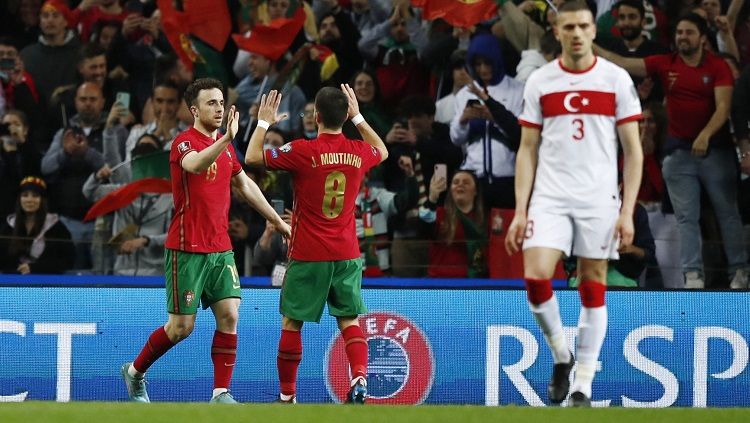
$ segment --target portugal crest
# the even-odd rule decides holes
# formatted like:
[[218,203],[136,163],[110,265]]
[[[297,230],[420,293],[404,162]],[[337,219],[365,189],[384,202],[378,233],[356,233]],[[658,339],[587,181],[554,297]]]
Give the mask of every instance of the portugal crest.
[[184,301],[186,305],[186,306],[190,307],[192,304],[195,298],[195,293],[191,290],[185,290],[183,294]]

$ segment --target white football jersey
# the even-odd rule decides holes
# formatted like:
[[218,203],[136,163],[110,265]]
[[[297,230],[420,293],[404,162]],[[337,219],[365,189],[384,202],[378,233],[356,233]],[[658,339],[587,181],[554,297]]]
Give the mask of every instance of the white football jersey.
[[617,179],[617,125],[642,118],[640,102],[631,78],[625,70],[600,57],[596,57],[594,65],[587,70],[577,71],[566,69],[559,60],[552,61],[532,73],[525,86],[523,111],[519,119],[520,125],[541,128],[541,137],[534,186],[530,205],[552,205],[577,208],[619,207],[619,199]]

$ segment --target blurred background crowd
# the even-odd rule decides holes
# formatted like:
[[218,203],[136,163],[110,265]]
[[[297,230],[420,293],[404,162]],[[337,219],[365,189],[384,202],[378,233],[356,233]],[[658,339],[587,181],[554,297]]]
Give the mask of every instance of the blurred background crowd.
[[[390,150],[389,159],[369,174],[357,200],[357,228],[367,277],[518,278],[520,256],[508,257],[500,246],[514,209],[514,164],[521,131],[518,123],[525,80],[536,69],[556,59],[561,49],[551,30],[559,1],[353,0],[5,0],[0,7],[0,260],[2,273],[163,275],[163,244],[172,213],[171,195],[158,178],[168,176],[166,155],[176,134],[193,124],[181,96],[187,84],[198,77],[213,77],[225,83],[227,105],[236,104],[241,114],[241,128],[234,144],[240,158],[245,151],[261,95],[275,88],[284,94],[280,109],[290,117],[269,130],[264,143],[269,147],[316,137],[313,100],[318,88],[348,83],[354,88],[364,117],[382,137]],[[736,79],[727,141],[711,147],[733,151],[730,176],[724,183],[730,206],[739,210],[743,223],[750,223],[750,164],[740,146],[750,142],[750,8],[744,0],[589,0],[596,20],[598,45],[629,58],[674,52],[677,17],[692,11],[706,20],[705,49],[725,60]],[[685,286],[679,224],[662,172],[669,124],[664,104],[670,88],[655,78],[633,78],[645,112],[640,131],[646,158],[637,214],[635,245],[611,265],[610,281],[622,286],[681,288]],[[231,206],[228,229],[241,275],[272,275],[286,260],[286,246],[258,214],[238,201]],[[727,289],[732,278],[722,243],[721,219],[713,210],[710,190],[701,188],[699,248],[705,266],[705,287]],[[250,167],[245,171],[257,182],[283,217],[290,219],[294,203],[289,174]],[[559,275],[575,279],[574,266],[565,265]],[[359,137],[355,127],[344,128],[350,139]]]

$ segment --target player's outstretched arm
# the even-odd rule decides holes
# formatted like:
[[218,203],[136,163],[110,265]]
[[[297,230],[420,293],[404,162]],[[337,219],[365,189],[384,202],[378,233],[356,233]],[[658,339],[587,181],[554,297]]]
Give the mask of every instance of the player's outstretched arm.
[[527,220],[527,211],[534,181],[538,158],[538,149],[541,137],[539,128],[528,127],[524,126],[521,131],[521,140],[519,149],[516,158],[515,193],[516,203],[515,215],[509,227],[505,242],[506,251],[510,254],[514,254],[520,250],[525,235]]
[[291,227],[285,222],[282,219],[268,202],[257,184],[246,175],[243,170],[232,178],[232,185],[241,193],[242,197],[266,219],[272,224],[281,235],[287,238],[291,236]]
[[227,131],[225,135],[208,147],[199,152],[194,151],[187,154],[182,160],[181,164],[182,168],[191,173],[196,174],[203,172],[212,164],[234,138],[238,130],[239,112],[236,111],[235,106],[231,106],[227,119]]
[[371,126],[364,120],[360,113],[357,99],[353,89],[347,84],[341,84],[341,88],[348,99],[348,116],[353,122],[362,136],[365,142],[378,150],[381,156],[381,163],[388,158],[388,151],[384,142]]
[[264,138],[268,127],[286,118],[287,114],[277,115],[278,108],[280,104],[282,97],[281,93],[275,90],[271,90],[267,95],[262,95],[258,111],[258,122],[249,142],[245,157],[245,164],[255,166],[262,166],[264,163],[264,155],[263,148]]
[[621,124],[617,128],[623,150],[624,157],[623,180],[623,194],[621,211],[615,229],[615,236],[619,236],[620,240],[620,247],[631,245],[633,240],[634,234],[633,215],[637,196],[641,183],[643,164],[643,155],[640,138],[638,122],[634,121]]
[[594,43],[593,47],[595,54],[604,58],[623,68],[631,75],[637,77],[644,77],[648,76],[645,61],[643,58],[630,58],[619,55],[603,48]]

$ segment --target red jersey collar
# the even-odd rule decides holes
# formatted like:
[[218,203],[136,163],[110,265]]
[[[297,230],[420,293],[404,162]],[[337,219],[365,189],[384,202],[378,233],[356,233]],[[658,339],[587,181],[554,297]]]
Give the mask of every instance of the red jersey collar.
[[561,69],[566,72],[574,74],[581,74],[585,73],[589,71],[595,67],[598,61],[598,57],[594,54],[594,61],[591,66],[585,69],[580,70],[576,70],[568,68],[563,64],[562,58],[558,58],[558,63]]

